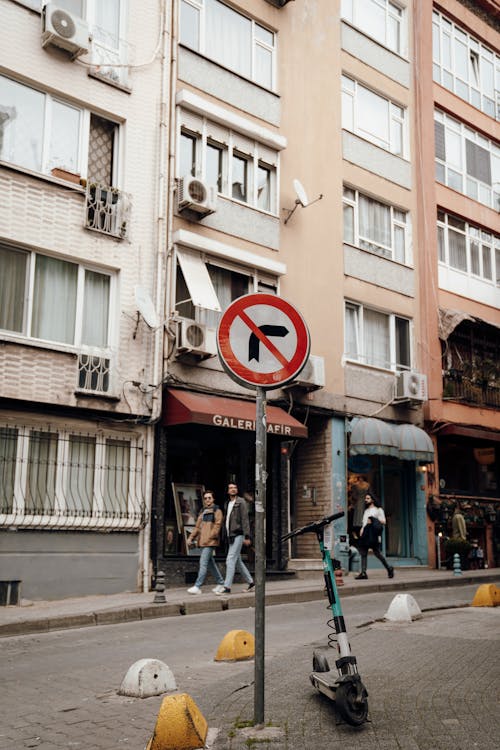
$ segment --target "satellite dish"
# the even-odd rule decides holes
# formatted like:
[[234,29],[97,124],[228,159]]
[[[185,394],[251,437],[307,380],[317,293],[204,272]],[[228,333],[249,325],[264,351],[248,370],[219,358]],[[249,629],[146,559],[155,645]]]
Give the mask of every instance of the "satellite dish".
[[148,292],[144,287],[137,285],[134,290],[135,300],[137,309],[148,326],[153,329],[158,328],[159,324],[159,320],[151,297]]
[[307,207],[309,201],[305,190],[301,182],[297,179],[293,179],[293,185],[298,201],[303,207]]

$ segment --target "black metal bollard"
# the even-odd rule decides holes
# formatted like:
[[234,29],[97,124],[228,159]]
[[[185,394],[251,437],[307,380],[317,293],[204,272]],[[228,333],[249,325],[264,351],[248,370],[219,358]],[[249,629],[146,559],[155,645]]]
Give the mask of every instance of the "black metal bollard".
[[165,574],[163,570],[158,570],[156,577],[155,588],[155,595],[152,603],[166,603],[165,588]]

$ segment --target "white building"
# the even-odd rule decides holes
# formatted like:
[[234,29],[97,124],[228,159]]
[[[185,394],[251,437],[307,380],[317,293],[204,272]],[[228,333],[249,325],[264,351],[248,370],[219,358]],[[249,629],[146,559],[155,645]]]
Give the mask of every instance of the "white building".
[[149,584],[149,511],[152,476],[154,419],[159,415],[162,373],[162,292],[164,273],[164,180],[167,149],[163,113],[169,108],[163,93],[168,91],[165,59],[163,2],[66,0],[41,8],[42,2],[0,0],[0,564],[2,581],[22,580],[21,596],[34,599],[131,590]]

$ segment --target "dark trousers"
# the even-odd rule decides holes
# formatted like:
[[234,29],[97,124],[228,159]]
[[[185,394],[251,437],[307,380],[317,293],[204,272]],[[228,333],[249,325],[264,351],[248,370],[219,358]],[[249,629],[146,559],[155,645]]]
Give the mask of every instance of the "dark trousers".
[[[367,567],[367,558],[368,552],[370,548],[360,546],[359,549],[361,556],[361,568],[362,572],[366,573]],[[390,567],[385,558],[382,554],[380,550],[380,546],[376,545],[371,548],[373,552],[374,556],[378,558],[386,569],[388,572]]]

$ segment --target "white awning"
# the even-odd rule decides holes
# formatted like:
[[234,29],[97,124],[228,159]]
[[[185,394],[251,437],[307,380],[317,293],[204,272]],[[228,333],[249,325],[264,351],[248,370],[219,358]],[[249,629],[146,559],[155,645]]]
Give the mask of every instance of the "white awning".
[[202,259],[199,253],[177,249],[177,257],[190,295],[191,301],[194,306],[214,311],[221,312],[220,304],[207,268],[206,262]]

